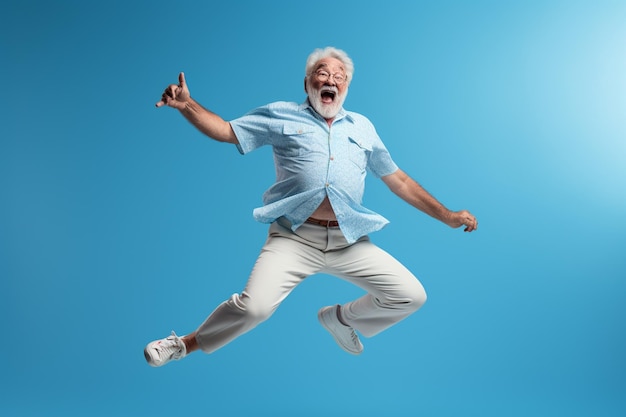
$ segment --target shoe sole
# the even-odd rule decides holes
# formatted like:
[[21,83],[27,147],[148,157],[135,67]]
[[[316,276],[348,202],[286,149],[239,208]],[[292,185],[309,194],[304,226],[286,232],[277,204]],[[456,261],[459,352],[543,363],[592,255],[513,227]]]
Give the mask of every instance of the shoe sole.
[[353,355],[360,355],[362,352],[362,350],[358,351],[352,350],[347,346],[344,345],[331,329],[330,325],[325,318],[323,314],[324,308],[318,312],[318,320],[322,325],[333,337],[336,343],[345,351]]

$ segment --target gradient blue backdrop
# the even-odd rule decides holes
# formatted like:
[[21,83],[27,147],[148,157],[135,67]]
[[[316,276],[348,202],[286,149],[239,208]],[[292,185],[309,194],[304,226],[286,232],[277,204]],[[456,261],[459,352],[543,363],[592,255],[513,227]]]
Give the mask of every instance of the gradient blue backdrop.
[[[2,82],[0,157],[0,330],[0,416],[368,416],[488,417],[567,416],[622,417],[626,414],[626,3],[622,1],[540,1],[290,2],[286,1],[108,2],[8,0],[0,5],[0,71]],[[430,298],[422,311],[375,338],[365,340],[366,351],[360,358],[342,352],[316,321],[318,307],[359,297],[361,291],[329,276],[313,276],[291,295],[271,320],[211,356],[198,354],[158,370],[146,366],[141,349],[153,338],[192,331],[217,304],[242,288],[266,235],[266,226],[253,222],[251,212],[274,177],[269,148],[241,157],[233,147],[205,139],[174,110],[153,107],[164,88],[184,70],[193,96],[228,120],[274,100],[303,101],[304,62],[311,49],[331,45],[347,50],[357,66],[346,107],[369,116],[400,166],[452,209],[468,208],[479,217],[480,231],[468,235],[432,220],[395,197],[377,179],[369,178],[365,204],[387,216],[393,223],[371,238],[405,263],[423,281]]]

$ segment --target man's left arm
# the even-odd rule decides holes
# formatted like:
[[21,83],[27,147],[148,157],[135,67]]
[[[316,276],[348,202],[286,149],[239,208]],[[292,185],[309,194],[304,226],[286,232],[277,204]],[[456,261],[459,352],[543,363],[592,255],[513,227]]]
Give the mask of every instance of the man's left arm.
[[465,225],[464,231],[471,232],[477,229],[478,223],[475,217],[468,210],[454,211],[449,210],[429,193],[425,189],[402,170],[398,169],[392,174],[382,177],[382,179],[389,188],[393,192],[405,201],[416,208],[434,218],[441,221],[451,227],[456,228]]

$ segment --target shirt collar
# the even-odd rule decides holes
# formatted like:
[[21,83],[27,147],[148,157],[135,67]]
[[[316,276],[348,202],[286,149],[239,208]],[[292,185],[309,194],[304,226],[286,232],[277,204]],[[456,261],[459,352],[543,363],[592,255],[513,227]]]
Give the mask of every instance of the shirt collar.
[[[334,119],[333,122],[340,120],[344,118],[352,123],[354,122],[354,120],[350,114],[344,110],[343,106],[337,115]],[[308,109],[312,112],[317,116],[323,118],[312,106],[307,98],[299,107],[299,110],[302,111]]]

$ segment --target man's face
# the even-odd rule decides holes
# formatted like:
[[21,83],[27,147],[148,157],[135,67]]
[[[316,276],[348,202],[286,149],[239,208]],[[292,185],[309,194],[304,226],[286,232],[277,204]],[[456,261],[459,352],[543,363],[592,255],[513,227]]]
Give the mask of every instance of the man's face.
[[311,104],[316,111],[326,119],[333,119],[341,109],[347,94],[349,83],[346,78],[345,69],[342,62],[335,58],[330,57],[324,58],[317,62],[312,73],[305,79],[305,88]]

